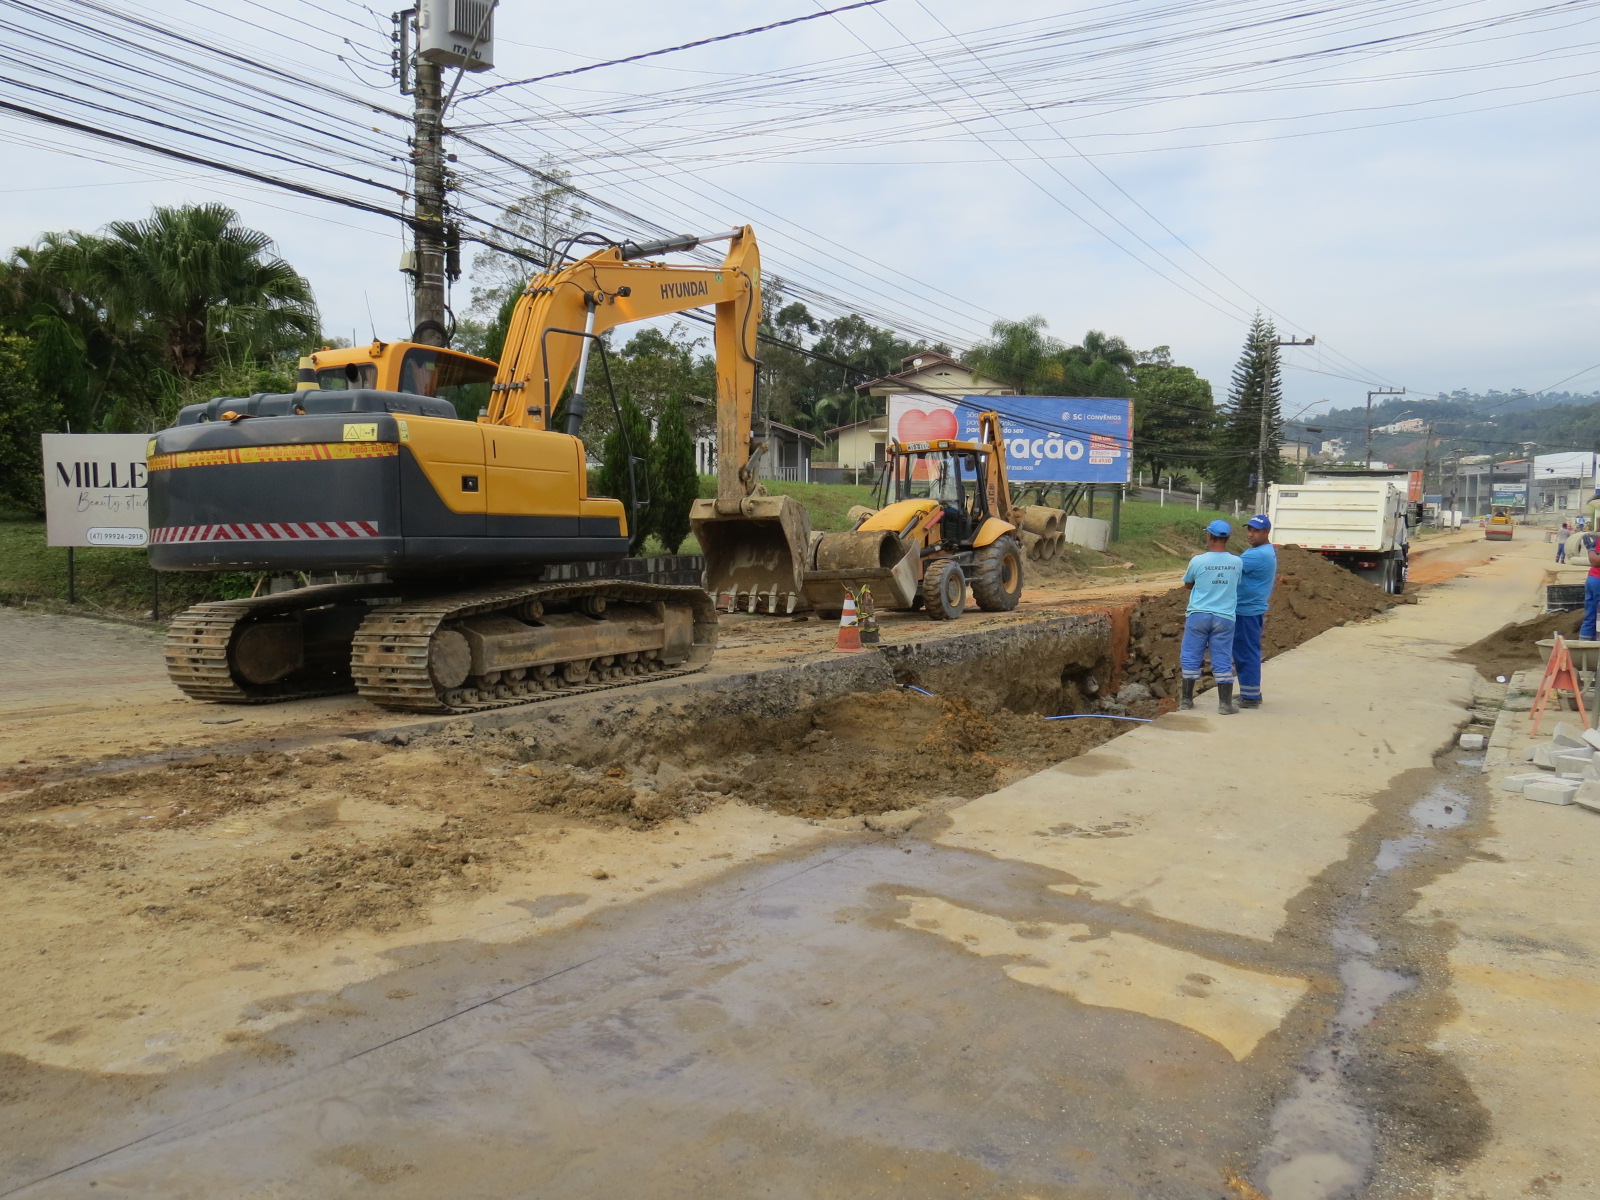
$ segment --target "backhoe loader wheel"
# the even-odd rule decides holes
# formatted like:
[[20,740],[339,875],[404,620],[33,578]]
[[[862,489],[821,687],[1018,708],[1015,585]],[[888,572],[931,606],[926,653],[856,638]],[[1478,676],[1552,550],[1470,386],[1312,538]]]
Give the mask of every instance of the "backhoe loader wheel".
[[1016,607],[1021,597],[1023,584],[1022,550],[1018,541],[1009,534],[996,539],[993,543],[976,551],[971,574],[971,590],[976,603],[983,611],[1010,611]]
[[965,607],[967,589],[965,576],[959,564],[952,559],[941,559],[929,564],[922,580],[921,593],[928,616],[935,620],[953,620],[960,617]]

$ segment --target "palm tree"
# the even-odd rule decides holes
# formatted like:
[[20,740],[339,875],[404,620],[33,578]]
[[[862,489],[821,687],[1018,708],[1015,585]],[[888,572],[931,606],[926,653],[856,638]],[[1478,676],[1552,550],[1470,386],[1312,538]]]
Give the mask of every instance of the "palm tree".
[[1068,350],[1068,356],[1088,364],[1101,360],[1130,373],[1137,362],[1136,356],[1124,339],[1095,330],[1088,330],[1079,345]]
[[51,248],[48,255],[53,273],[71,279],[79,293],[96,299],[111,327],[124,331],[139,330],[156,341],[167,364],[180,378],[191,379],[210,370],[225,350],[247,359],[289,350],[316,336],[319,321],[309,283],[273,251],[272,238],[239,225],[237,213],[219,203],[178,207],[157,207],[146,220],[111,222],[103,235],[71,235]]
[[965,360],[976,372],[1009,386],[1021,393],[1040,392],[1038,385],[1059,377],[1059,360],[1065,349],[1059,340],[1047,334],[1047,321],[1038,314],[1016,321],[1000,319],[991,326],[992,339],[976,344]]

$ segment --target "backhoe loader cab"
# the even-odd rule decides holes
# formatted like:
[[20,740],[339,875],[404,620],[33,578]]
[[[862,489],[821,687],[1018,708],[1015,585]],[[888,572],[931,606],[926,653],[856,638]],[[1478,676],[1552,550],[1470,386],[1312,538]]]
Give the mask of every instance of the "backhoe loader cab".
[[1022,592],[1022,551],[1012,513],[998,415],[988,412],[980,418],[981,442],[942,441],[890,444],[878,498],[881,507],[863,517],[851,533],[814,534],[805,579],[807,599],[821,612],[838,611],[845,588],[871,587],[875,605],[886,608],[924,607],[933,620],[956,619],[964,609],[969,588],[980,609],[1003,612],[1015,608]]

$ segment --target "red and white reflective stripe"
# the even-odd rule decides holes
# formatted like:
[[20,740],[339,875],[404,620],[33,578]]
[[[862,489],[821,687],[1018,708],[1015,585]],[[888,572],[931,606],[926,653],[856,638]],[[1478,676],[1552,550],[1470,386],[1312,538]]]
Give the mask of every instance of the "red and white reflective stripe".
[[241,523],[161,527],[151,530],[150,541],[154,544],[226,541],[282,540],[323,540],[379,537],[378,523],[373,521],[328,521],[321,522]]

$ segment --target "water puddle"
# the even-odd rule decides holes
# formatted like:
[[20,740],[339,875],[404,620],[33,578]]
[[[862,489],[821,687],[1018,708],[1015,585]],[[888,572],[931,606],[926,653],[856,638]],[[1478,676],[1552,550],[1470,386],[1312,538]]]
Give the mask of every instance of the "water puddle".
[[1362,1186],[1370,1173],[1375,1151],[1375,1130],[1371,1119],[1357,1102],[1347,1076],[1357,1057],[1357,1037],[1387,1001],[1415,986],[1412,978],[1376,965],[1379,943],[1364,929],[1370,922],[1374,885],[1432,843],[1438,832],[1458,827],[1469,818],[1469,798],[1447,783],[1439,783],[1410,808],[1411,831],[1399,838],[1382,841],[1366,883],[1342,914],[1329,939],[1338,958],[1342,1000],[1321,1040],[1301,1061],[1293,1091],[1277,1105],[1271,1124],[1272,1138],[1254,1174],[1271,1200],[1346,1200]]

